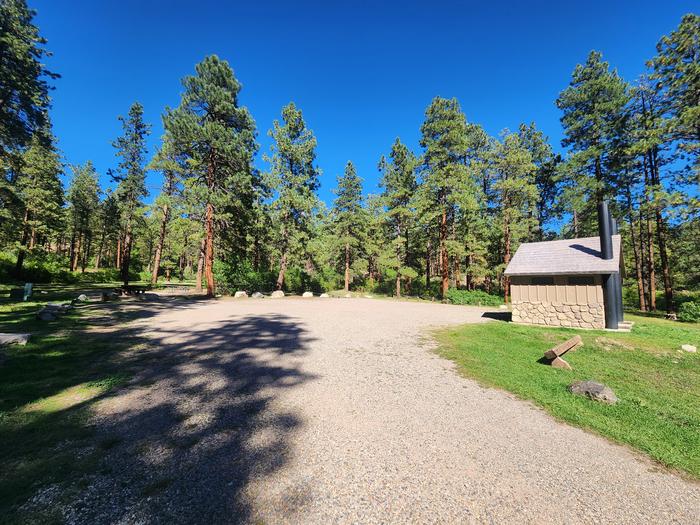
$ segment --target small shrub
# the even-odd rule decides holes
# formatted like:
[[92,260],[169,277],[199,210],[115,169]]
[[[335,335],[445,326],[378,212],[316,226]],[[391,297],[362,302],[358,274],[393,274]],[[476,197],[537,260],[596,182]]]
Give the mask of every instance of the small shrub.
[[685,322],[691,322],[695,323],[700,322],[700,302],[689,301],[681,304],[678,310],[678,319]]
[[477,290],[472,291],[468,290],[450,289],[447,294],[447,301],[453,304],[464,305],[495,306],[503,304],[501,297],[489,294],[483,291]]

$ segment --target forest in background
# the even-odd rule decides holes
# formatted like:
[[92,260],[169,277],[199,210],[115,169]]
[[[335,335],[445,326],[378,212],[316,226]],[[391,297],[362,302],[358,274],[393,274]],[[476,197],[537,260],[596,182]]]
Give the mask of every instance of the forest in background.
[[[72,165],[61,154],[52,130],[50,90],[58,75],[43,64],[50,51],[25,0],[0,0],[0,281],[18,281],[193,281],[209,294],[282,289],[293,292],[350,289],[446,299],[459,293],[500,295],[507,303],[509,290],[503,270],[521,242],[597,235],[595,204],[608,198],[623,235],[626,268],[625,299],[629,306],[672,313],[700,288],[700,16],[686,14],[672,33],[661,38],[644,76],[629,83],[595,50],[574,67],[570,81],[554,102],[561,112],[565,154],[559,155],[533,121],[491,137],[478,123],[469,122],[456,98],[435,97],[427,108],[420,130],[420,149],[414,152],[398,138],[376,164],[382,180],[375,194],[363,195],[361,175],[350,160],[337,178],[336,198],[329,209],[318,197],[320,169],[316,161],[317,140],[301,109],[290,101],[267,131],[274,145],[261,155],[267,168],[256,170],[258,128],[250,112],[238,102],[241,86],[228,62],[214,55],[205,57],[182,82],[180,104],[162,111],[164,134],[157,151],[147,151],[146,140],[151,130],[137,101],[119,118],[124,132],[114,139],[115,165],[108,173],[112,184],[104,189],[93,164]],[[163,189],[147,203],[146,173],[153,170],[163,175]],[[62,185],[62,173],[71,175],[67,189]]]

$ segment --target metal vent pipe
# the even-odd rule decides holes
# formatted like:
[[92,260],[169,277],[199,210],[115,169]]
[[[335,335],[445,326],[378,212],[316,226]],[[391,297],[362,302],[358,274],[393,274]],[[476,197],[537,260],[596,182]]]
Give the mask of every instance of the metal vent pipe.
[[[609,329],[618,329],[618,294],[616,283],[619,272],[608,274],[602,274],[605,318],[605,327]],[[598,225],[600,240],[600,250],[602,259],[609,260],[613,258],[613,254],[611,230],[612,225],[607,201],[602,201],[598,203],[597,211],[598,213]]]

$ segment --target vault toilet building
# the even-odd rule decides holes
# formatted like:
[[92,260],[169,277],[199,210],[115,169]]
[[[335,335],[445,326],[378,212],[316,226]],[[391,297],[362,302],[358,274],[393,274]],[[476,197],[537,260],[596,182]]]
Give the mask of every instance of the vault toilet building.
[[623,321],[621,285],[622,272],[621,239],[617,232],[617,225],[610,217],[607,202],[603,201],[598,207],[599,236],[575,239],[525,243],[520,246],[505,271],[511,280],[512,318],[513,322],[553,326],[618,329],[618,325]]

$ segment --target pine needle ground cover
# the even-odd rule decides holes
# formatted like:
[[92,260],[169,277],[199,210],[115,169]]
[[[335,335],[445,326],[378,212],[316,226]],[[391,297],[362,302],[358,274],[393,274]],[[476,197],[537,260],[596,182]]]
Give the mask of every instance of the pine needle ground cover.
[[[558,419],[595,432],[643,452],[662,464],[700,479],[700,354],[681,351],[681,344],[700,346],[700,326],[644,317],[627,316],[636,323],[631,333],[623,333],[530,327],[503,322],[492,322],[447,329],[437,332],[441,355],[456,362],[461,372],[486,386],[501,388],[533,402]],[[566,387],[574,381],[589,379],[604,383],[612,388],[620,400],[616,405],[605,405],[569,393]],[[581,335],[585,346],[574,352],[567,353],[566,358],[574,370],[555,369],[541,362],[545,350],[575,335]]]

